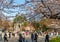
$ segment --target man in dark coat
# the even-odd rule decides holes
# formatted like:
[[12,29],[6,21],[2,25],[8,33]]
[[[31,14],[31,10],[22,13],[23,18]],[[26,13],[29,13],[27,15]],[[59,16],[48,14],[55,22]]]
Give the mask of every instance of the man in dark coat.
[[34,38],[35,42],[37,42],[37,41],[38,36],[36,32],[35,35],[35,40]]
[[35,34],[31,33],[31,38],[32,42],[34,42],[34,35]]
[[19,42],[22,42],[22,36],[23,35],[19,34]]
[[6,32],[4,35],[4,42],[6,42],[7,41],[8,42],[7,36]]
[[49,42],[49,37],[48,32],[45,37],[45,42]]

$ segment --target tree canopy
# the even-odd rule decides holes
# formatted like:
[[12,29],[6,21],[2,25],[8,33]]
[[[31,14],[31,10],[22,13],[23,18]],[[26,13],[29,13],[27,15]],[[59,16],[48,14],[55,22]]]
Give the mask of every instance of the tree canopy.
[[13,21],[15,22],[13,23],[18,23],[26,21],[26,18],[22,16],[16,16]]
[[[60,19],[60,14],[59,16],[60,12],[60,0],[25,0],[25,3],[23,4],[14,4],[14,0],[0,0],[0,12],[2,12],[2,14],[6,13],[9,14],[14,13],[18,12],[16,13],[20,12],[18,13],[25,12],[24,16],[25,14],[26,18],[27,16],[29,20],[34,20],[32,19],[40,18],[38,20],[45,17],[48,18],[50,18],[57,19],[55,18]],[[20,1],[21,0],[19,0],[19,1]],[[7,12],[7,10],[8,10],[8,11]]]

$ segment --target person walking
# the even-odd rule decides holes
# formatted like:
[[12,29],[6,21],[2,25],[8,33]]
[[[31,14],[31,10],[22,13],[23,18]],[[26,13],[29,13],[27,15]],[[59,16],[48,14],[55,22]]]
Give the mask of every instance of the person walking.
[[7,35],[5,32],[4,37],[4,42],[8,42]]
[[45,40],[45,42],[49,42],[49,37],[48,33],[46,33]]
[[23,32],[22,38],[23,42],[25,42],[25,34]]
[[23,35],[19,34],[19,42],[22,42],[22,36]]
[[31,38],[32,42],[34,42],[34,35],[35,34],[31,33]]
[[35,42],[37,42],[37,41],[38,36],[36,32],[35,35],[35,40],[34,38]]
[[11,32],[9,32],[9,38],[11,38]]

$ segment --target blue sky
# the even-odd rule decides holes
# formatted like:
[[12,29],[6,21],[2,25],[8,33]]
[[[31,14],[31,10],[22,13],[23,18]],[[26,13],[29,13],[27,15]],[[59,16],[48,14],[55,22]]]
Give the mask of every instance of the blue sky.
[[[17,4],[24,4],[25,2],[25,0],[14,0],[14,3]],[[14,16],[18,13],[16,12],[17,13],[8,14],[4,13],[5,16]]]
[[25,0],[16,0],[14,1],[18,4],[22,4],[25,3]]

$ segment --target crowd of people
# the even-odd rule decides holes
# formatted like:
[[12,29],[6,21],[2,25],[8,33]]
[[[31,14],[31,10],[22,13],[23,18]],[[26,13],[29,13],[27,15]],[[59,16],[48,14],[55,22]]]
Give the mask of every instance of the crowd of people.
[[[33,32],[31,34],[31,42],[38,42],[38,34]],[[23,32],[23,36],[20,32],[18,42],[30,42],[26,40],[24,33]],[[46,33],[45,40],[45,42],[49,42],[49,37],[48,33]],[[5,32],[4,37],[4,42],[8,42],[7,34]],[[11,38],[11,33],[9,33],[9,38]]]

